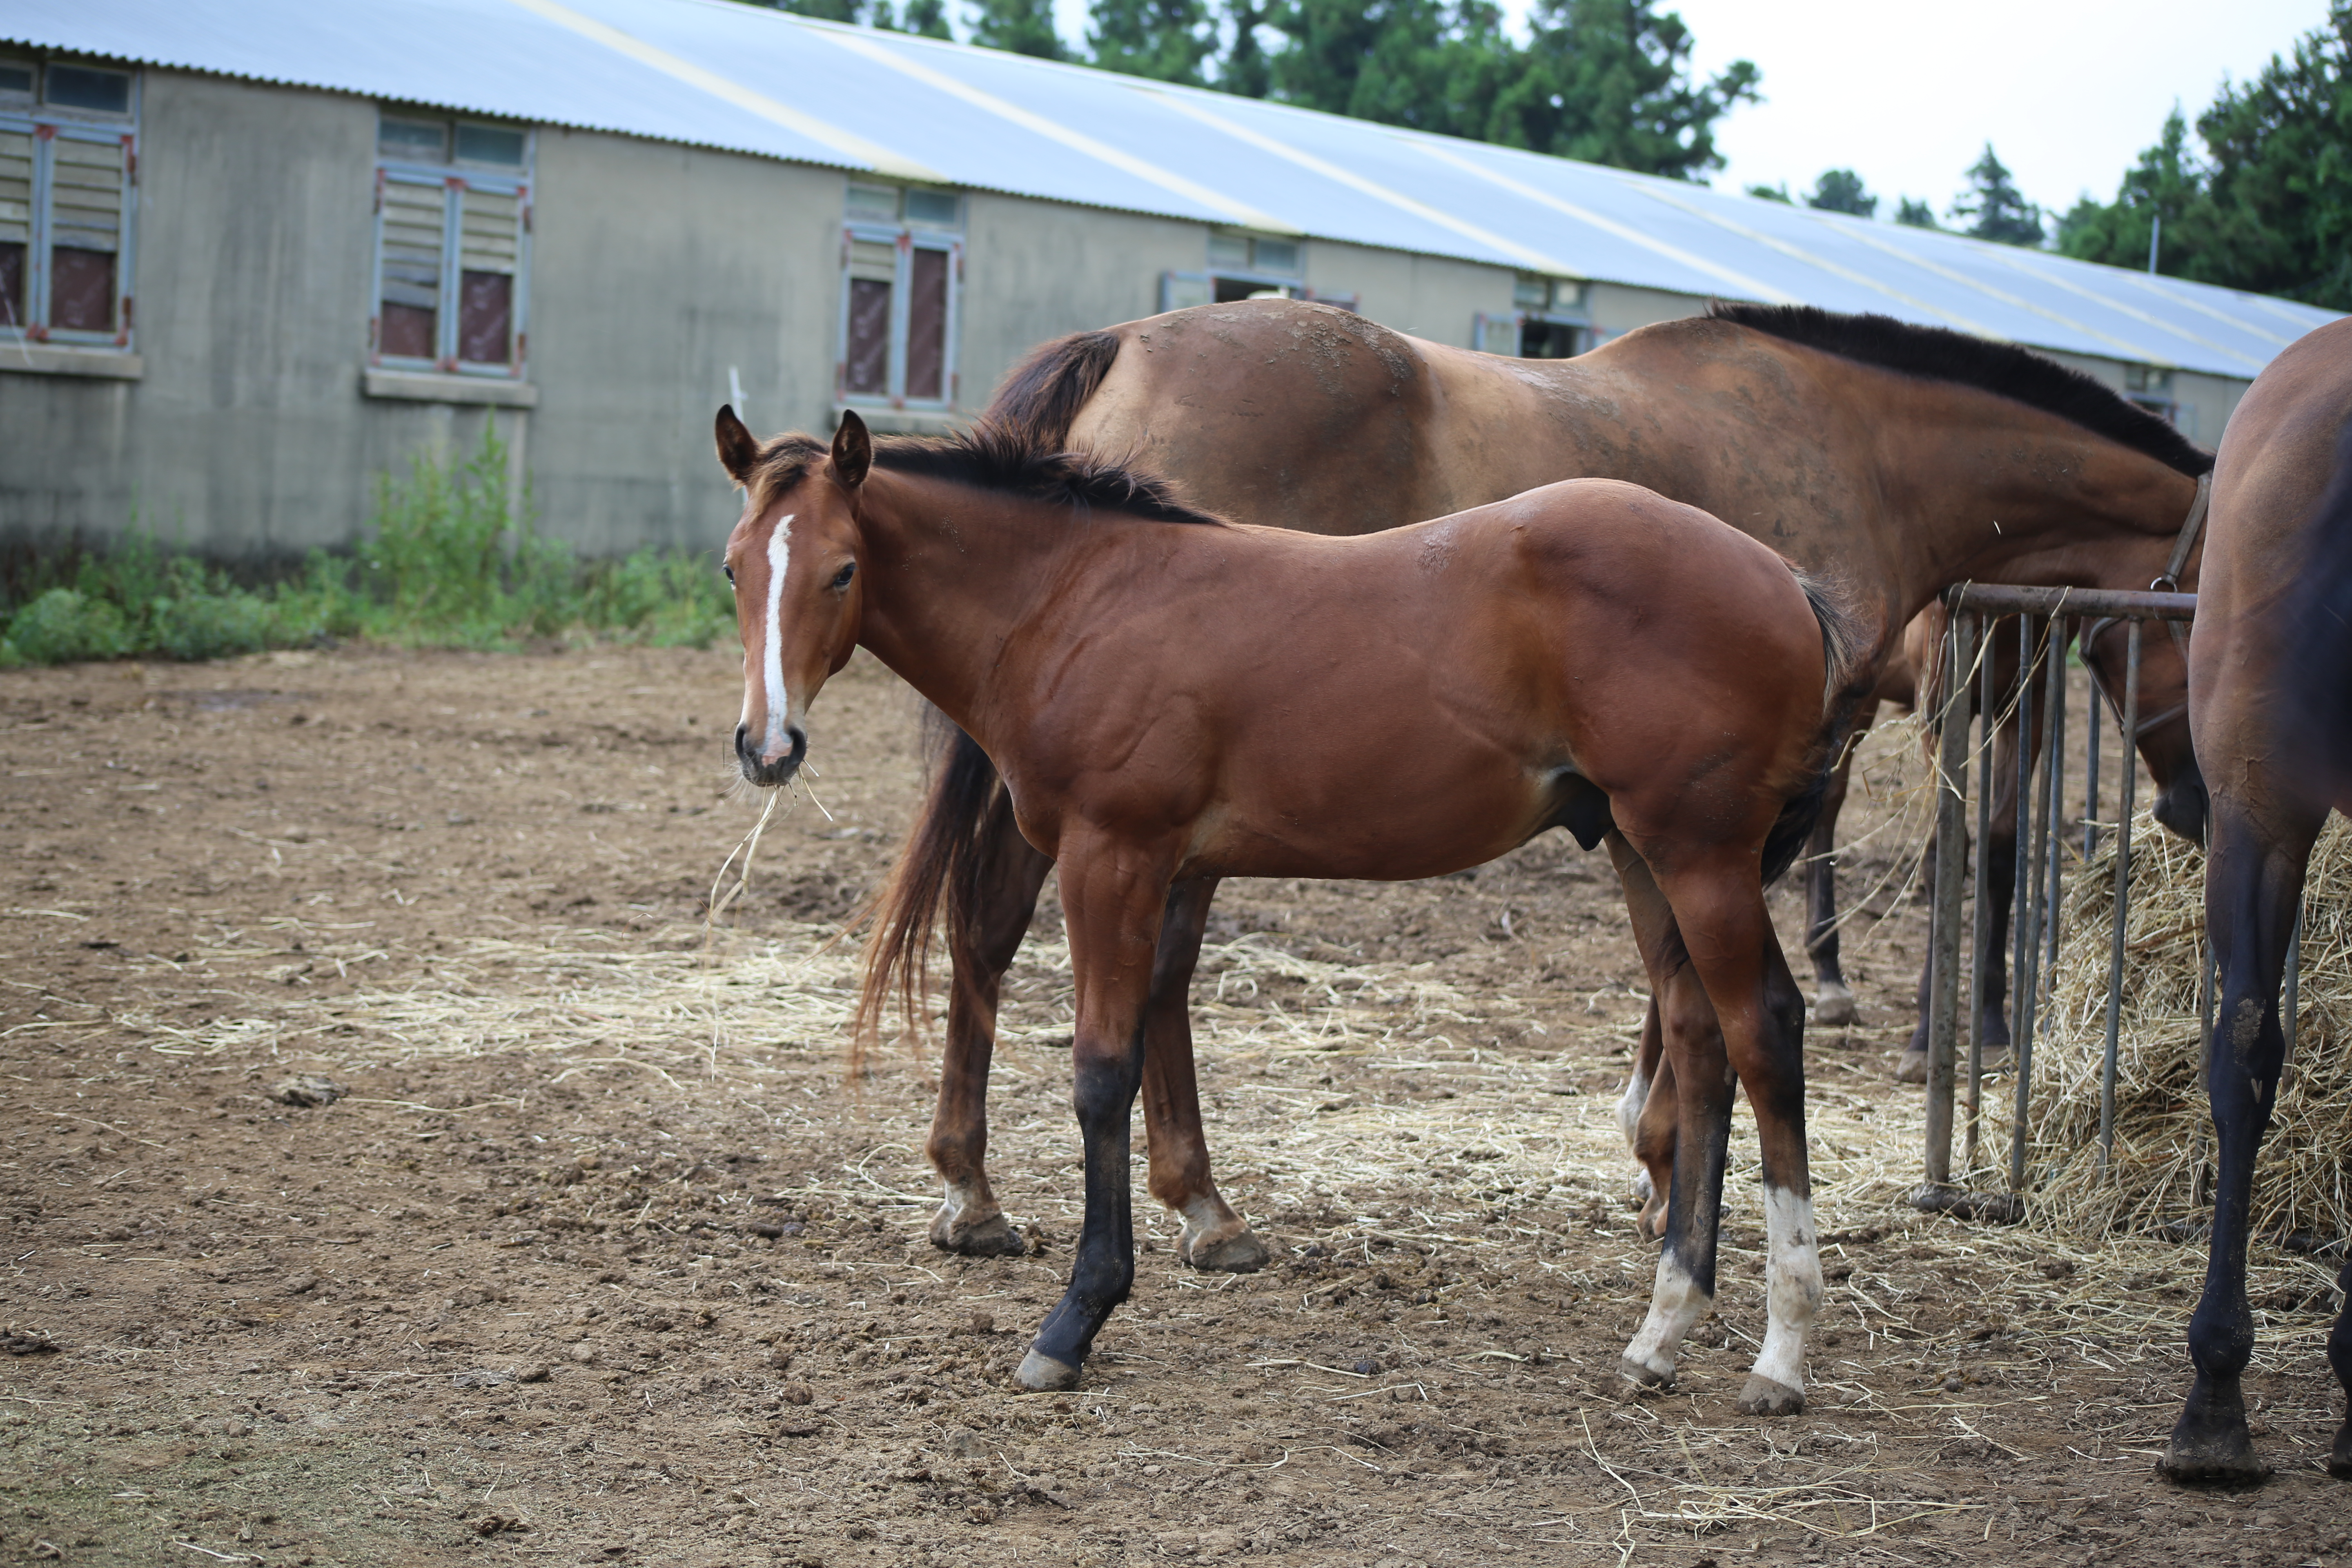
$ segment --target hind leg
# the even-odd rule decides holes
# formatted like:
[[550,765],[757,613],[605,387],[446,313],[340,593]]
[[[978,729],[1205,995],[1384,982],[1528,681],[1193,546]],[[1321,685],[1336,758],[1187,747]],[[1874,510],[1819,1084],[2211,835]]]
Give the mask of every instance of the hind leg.
[[[2285,1050],[2277,998],[2307,859],[2321,818],[2273,800],[2259,820],[2233,795],[2216,794],[2207,876],[2207,928],[2217,956],[2221,997],[2206,1072],[2215,1136],[2217,1173],[2213,1229],[2204,1289],[2189,1330],[2195,1379],[2160,1466],[2173,1480],[2242,1484],[2262,1479],[2269,1468],[2252,1450],[2240,1381],[2253,1349],[2254,1329],[2244,1284],[2255,1155],[2273,1110]],[[2347,1368],[2337,1357],[2345,1331],[2340,1323],[2328,1349],[2340,1380]],[[2336,1453],[2347,1452],[2340,1434]]]
[[[1767,1235],[1767,1333],[1739,1404],[1748,1414],[1780,1415],[1802,1411],[1804,1348],[1822,1292],[1805,1141],[1802,998],[1774,933],[1751,858],[1723,852],[1669,866],[1661,878],[1719,1031],[1719,1046],[1747,1094],[1758,1124]],[[1706,1130],[1717,1156],[1705,1173],[1712,1189],[1696,1196],[1708,1206],[1719,1201],[1724,1141],[1730,1106],[1728,1074],[1709,1109],[1724,1126]],[[1714,1273],[1710,1226],[1706,1278]],[[1678,1221],[1669,1219],[1670,1246]],[[1683,1136],[1693,1136],[1687,1117]]]
[[998,1205],[983,1167],[987,1141],[986,1096],[1001,984],[1029,926],[1042,883],[1054,863],[1029,845],[1014,825],[1009,796],[999,790],[981,825],[982,851],[967,905],[968,924],[949,933],[952,974],[939,1094],[926,1152],[943,1183],[944,1199],[929,1229],[933,1246],[966,1256],[1017,1255],[1025,1249]]
[[1620,1127],[1639,1163],[1633,1189],[1641,1205],[1636,1228],[1646,1237],[1656,1239],[1662,1233],[1671,1182],[1678,1110],[1672,1069],[1666,1058],[1659,1000],[1669,951],[1678,952],[1671,913],[1643,862],[1620,835],[1612,832],[1606,839],[1613,868],[1619,876],[1635,940],[1652,990],[1631,1077],[1616,1108]]
[[1269,1261],[1269,1249],[1223,1198],[1212,1177],[1200,1111],[1189,1008],[1189,989],[1218,879],[1208,878],[1178,882],[1170,890],[1155,961],[1146,1017],[1141,1089],[1150,1166],[1150,1189],[1183,1220],[1179,1253],[1192,1268],[1253,1273]]
[[1808,910],[1807,947],[1814,966],[1816,985],[1812,1021],[1826,1026],[1852,1025],[1857,1016],[1855,999],[1842,972],[1834,853],[1836,825],[1847,794],[1853,754],[1876,710],[1873,702],[1872,712],[1860,720],[1825,787],[1820,816],[1806,846],[1805,885]]
[[1661,1068],[1639,1119],[1636,1149],[1651,1170],[1654,1194],[1642,1221],[1646,1235],[1663,1199],[1662,1246],[1648,1316],[1621,1361],[1622,1373],[1641,1385],[1671,1384],[1682,1339],[1712,1309],[1721,1176],[1729,1125],[1730,1088],[1712,1009],[1688,957],[1671,910],[1646,864],[1620,835],[1612,834],[1608,843],[1653,987],[1652,1015],[1662,1038]]

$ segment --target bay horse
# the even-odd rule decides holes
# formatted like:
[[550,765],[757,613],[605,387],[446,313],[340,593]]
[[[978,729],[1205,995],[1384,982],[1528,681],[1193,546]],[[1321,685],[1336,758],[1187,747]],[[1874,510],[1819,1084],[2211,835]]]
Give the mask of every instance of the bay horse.
[[[1741,304],[1640,329],[1570,361],[1517,361],[1408,338],[1328,305],[1259,300],[1189,309],[1046,343],[1007,376],[986,414],[1042,450],[1072,446],[1129,455],[1215,513],[1262,526],[1370,532],[1480,505],[1572,476],[1619,478],[1708,511],[1814,571],[1836,570],[1866,626],[1864,668],[1875,670],[1909,619],[1958,579],[2141,589],[2164,568],[2210,459],[2163,421],[2086,376],[2020,348],[1877,318]],[[1024,840],[988,755],[966,736],[951,740],[879,907],[860,1005],[860,1028],[871,1031],[895,996],[915,1016],[940,910],[951,970],[938,1103],[926,1150],[945,1187],[929,1234],[937,1247],[971,1256],[1023,1250],[986,1178],[986,1090],[1001,981],[1018,950],[1052,859]],[[1199,1112],[1187,998],[1215,881],[1180,885],[1155,952],[1142,1092],[1152,1194],[1182,1218],[1180,1256],[1197,1268],[1252,1270],[1269,1252],[1213,1183]],[[2159,784],[2187,790],[2195,770],[2163,767]]]
[[1675,1347],[1711,1307],[1734,1068],[1759,1121],[1768,1237],[1768,1331],[1740,1406],[1759,1415],[1802,1409],[1804,1338],[1822,1291],[1804,1140],[1802,1000],[1778,945],[1763,891],[1802,846],[1836,742],[1860,631],[1825,584],[1710,515],[1618,480],[1572,480],[1402,529],[1341,538],[1233,523],[1189,508],[1161,481],[987,422],[959,437],[874,443],[856,412],[845,413],[829,446],[792,435],[758,444],[728,407],[715,424],[719,459],[747,495],[725,552],[744,648],[745,701],[735,745],[746,780],[766,788],[788,783],[808,752],[804,719],[828,678],[862,645],[940,710],[996,766],[1023,837],[1058,863],[1075,983],[1074,1104],[1084,1144],[1085,1217],[1066,1292],[1045,1320],[1016,1376],[1030,1389],[1068,1388],[1134,1277],[1128,1128],[1145,1065],[1145,1019],[1162,925],[1179,888],[1229,876],[1419,879],[1484,863],[1558,826],[1590,850],[1606,839],[1657,987],[1669,1058],[1681,1064],[1685,1110],[1668,1226],[1647,1320],[1625,1352],[1627,1373],[1650,1382],[1672,1376]]
[[[2278,1001],[2287,948],[2295,930],[2309,853],[2330,807],[2352,814],[2352,318],[2323,325],[2289,345],[2256,379],[2233,412],[2217,454],[2206,562],[2190,638],[2191,731],[2212,799],[2205,894],[2207,931],[2218,968],[2219,1007],[2204,1068],[2216,1140],[2215,1204],[2206,1281],[2188,1331],[2194,1381],[2160,1465],[2176,1480],[2246,1483],[2268,1473],[2251,1444],[2241,1384],[2255,1339],[2245,1284],[2255,1153],[2270,1121],[2286,1049]],[[2330,1365],[2352,1401],[2352,1304],[2327,1342]],[[2347,1414],[2327,1460],[2331,1474],[2352,1479],[2352,1414]],[[2352,1264],[2338,1283],[2352,1288]]]

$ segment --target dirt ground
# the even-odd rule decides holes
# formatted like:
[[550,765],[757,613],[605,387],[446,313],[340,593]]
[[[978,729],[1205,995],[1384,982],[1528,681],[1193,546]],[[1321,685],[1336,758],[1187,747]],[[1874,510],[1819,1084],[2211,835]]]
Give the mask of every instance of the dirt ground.
[[[1032,1255],[965,1262],[928,1246],[929,1058],[908,1044],[849,1080],[841,1030],[854,954],[821,943],[887,867],[919,784],[914,703],[863,659],[819,703],[815,790],[769,829],[747,893],[706,950],[702,910],[716,869],[757,809],[727,788],[736,662],[725,654],[603,649],[502,658],[341,650],[194,667],[115,666],[0,674],[0,1096],[1,1560],[102,1563],[1119,1564],[1246,1557],[1278,1563],[2346,1563],[2352,1497],[2315,1468],[2342,1411],[2321,1355],[2333,1281],[2308,1259],[2257,1255],[2262,1347],[2247,1384],[2274,1479],[2245,1494],[2176,1490],[2151,1472],[2186,1383],[2182,1340],[2202,1251],[1990,1228],[1911,1212],[1919,1095],[1889,1082],[1925,920],[1902,886],[1916,847],[1900,731],[1878,739],[1847,884],[1866,905],[1847,941],[1863,1021],[1809,1040],[1815,1166],[1830,1285],[1801,1417],[1747,1420],[1733,1406],[1762,1324],[1761,1236],[1751,1126],[1736,1128],[1722,1297],[1671,1393],[1634,1394],[1613,1368],[1644,1304],[1654,1250],[1633,1235],[1612,1109],[1642,1003],[1603,862],[1553,837],[1478,872],[1415,885],[1229,884],[1197,988],[1209,1131],[1224,1189],[1276,1250],[1260,1275],[1195,1275],[1174,1259],[1168,1217],[1139,1212],[1139,1282],[1073,1394],[1024,1394],[1009,1375],[1067,1267],[1080,1191],[1067,1086],[1068,972],[1050,908],[1015,973],[994,1089],[992,1171]],[[306,1077],[340,1087],[331,1104],[289,1104]]]

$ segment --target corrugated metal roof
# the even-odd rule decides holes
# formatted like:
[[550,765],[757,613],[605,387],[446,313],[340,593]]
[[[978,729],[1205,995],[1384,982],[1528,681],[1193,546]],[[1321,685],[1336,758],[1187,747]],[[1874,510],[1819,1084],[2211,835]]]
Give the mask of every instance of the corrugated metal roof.
[[1727,194],[1663,179],[957,45],[828,24],[720,0],[8,0],[0,37],[30,46],[738,151],[1016,195],[1309,236],[1689,293],[1874,311],[2052,349],[2247,377],[2331,312],[2296,303]]

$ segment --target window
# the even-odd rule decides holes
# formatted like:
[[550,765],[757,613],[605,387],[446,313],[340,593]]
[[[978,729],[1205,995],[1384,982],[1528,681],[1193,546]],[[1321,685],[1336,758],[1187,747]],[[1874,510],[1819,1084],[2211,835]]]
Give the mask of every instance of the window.
[[526,260],[530,215],[530,134],[522,129],[385,110],[380,117],[376,180],[375,312],[371,322],[370,363],[392,368],[520,378],[525,358]]
[[837,396],[843,403],[886,402],[891,406],[951,406],[958,394],[955,351],[962,258],[961,196],[951,192],[852,184],[847,190],[843,246],[842,354],[837,372]]
[[1493,317],[1482,312],[1475,318],[1473,347],[1485,352],[1522,358],[1554,359],[1571,357],[1595,346],[1596,338],[1588,315],[1589,285],[1583,281],[1522,273],[1515,279],[1512,312]]
[[2124,368],[2126,399],[2172,423],[2193,440],[2195,434],[2194,407],[2184,409],[2175,396],[2173,370],[2168,368],[2140,364],[2126,364]]
[[[1230,232],[1212,232],[1208,240],[1207,270],[1201,273],[1171,271],[1162,275],[1160,309],[1164,311],[1195,305],[1265,298],[1312,298],[1303,282],[1302,247],[1298,241]],[[1331,301],[1352,310],[1356,300],[1350,296]]]
[[64,344],[128,349],[132,314],[131,257],[132,195],[136,181],[135,78],[128,72],[84,65],[0,58],[0,335]]

